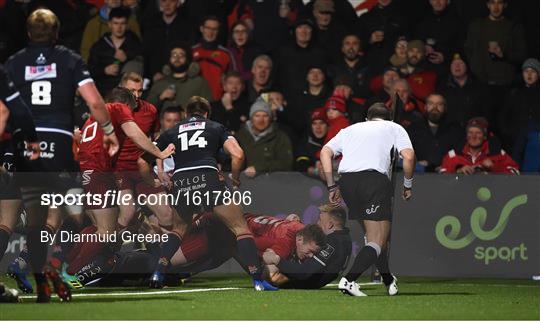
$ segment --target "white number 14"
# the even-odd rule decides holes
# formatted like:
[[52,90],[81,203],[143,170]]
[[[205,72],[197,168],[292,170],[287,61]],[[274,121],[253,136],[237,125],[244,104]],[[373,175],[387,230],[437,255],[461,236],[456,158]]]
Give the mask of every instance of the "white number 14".
[[206,147],[208,143],[204,137],[200,137],[200,136],[203,132],[203,130],[198,130],[188,139],[188,132],[184,132],[178,135],[179,140],[180,138],[181,147],[181,151],[186,151],[188,150],[190,146],[198,146],[198,148],[202,148]]

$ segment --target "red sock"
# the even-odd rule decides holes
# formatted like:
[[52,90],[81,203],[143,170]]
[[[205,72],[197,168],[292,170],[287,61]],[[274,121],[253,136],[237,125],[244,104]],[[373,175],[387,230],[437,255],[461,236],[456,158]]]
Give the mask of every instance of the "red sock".
[[102,249],[109,244],[105,242],[101,242],[97,241],[98,242],[85,242],[80,249],[80,251],[73,261],[69,262],[68,274],[74,274],[87,264],[92,261],[92,260]]
[[[69,264],[70,263],[75,259],[80,252],[81,248],[84,244],[85,243],[76,243],[69,252],[66,256],[66,260]],[[86,227],[79,232],[79,234],[92,234],[96,232],[97,231],[97,227],[93,225],[91,225]]]

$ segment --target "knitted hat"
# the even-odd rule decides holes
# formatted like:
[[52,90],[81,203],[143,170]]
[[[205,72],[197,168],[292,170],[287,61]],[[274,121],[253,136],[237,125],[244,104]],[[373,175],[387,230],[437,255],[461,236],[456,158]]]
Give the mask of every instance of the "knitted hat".
[[425,43],[421,40],[411,40],[410,42],[409,40],[407,47],[407,51],[409,51],[414,48],[418,49],[418,50],[424,54],[425,54]]
[[326,113],[325,108],[317,108],[313,110],[311,114],[311,120],[312,122],[316,120],[321,120],[327,123],[328,121]]
[[345,99],[341,96],[332,95],[327,101],[325,105],[325,110],[334,109],[338,110],[342,113],[346,113],[346,104]]
[[467,124],[467,130],[472,127],[474,127],[478,128],[483,131],[484,135],[487,135],[489,124],[486,118],[482,117],[474,117],[469,120]]
[[540,63],[537,59],[533,58],[526,59],[522,66],[522,71],[523,71],[528,68],[532,68],[533,69],[539,74],[540,74]]
[[331,0],[316,0],[313,7],[314,9],[315,10],[321,12],[333,12],[335,11],[334,6],[334,2]]
[[270,116],[272,116],[271,108],[269,104],[261,97],[259,97],[252,105],[250,109],[249,116],[250,118],[257,112],[261,111],[266,113]]

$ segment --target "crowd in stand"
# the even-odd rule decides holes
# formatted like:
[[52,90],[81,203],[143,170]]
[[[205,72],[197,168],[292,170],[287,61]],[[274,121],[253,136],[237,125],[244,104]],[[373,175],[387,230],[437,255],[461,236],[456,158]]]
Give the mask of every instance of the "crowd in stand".
[[[396,94],[403,103],[395,112],[395,120],[405,128],[411,137],[418,159],[418,171],[449,173],[512,173],[540,171],[540,88],[538,81],[540,70],[540,42],[535,38],[540,32],[537,1],[486,0],[377,0],[368,12],[359,16],[347,0],[160,0],[0,0],[0,63],[25,44],[24,20],[27,15],[38,6],[46,6],[55,12],[61,20],[60,43],[80,53],[84,59],[102,95],[117,86],[124,72],[135,72],[145,77],[145,99],[162,111],[170,107],[182,109],[191,96],[199,95],[212,102],[211,118],[223,124],[236,136],[246,155],[246,174],[250,176],[266,172],[296,170],[319,178],[321,171],[318,155],[321,147],[342,129],[353,123],[365,121],[367,108],[380,101],[392,109]],[[78,115],[85,111],[76,101]]]

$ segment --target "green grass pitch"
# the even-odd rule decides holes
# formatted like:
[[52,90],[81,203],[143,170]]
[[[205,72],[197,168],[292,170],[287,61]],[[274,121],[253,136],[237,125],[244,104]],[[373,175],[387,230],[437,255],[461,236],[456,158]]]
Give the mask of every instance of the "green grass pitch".
[[[363,285],[362,289],[369,297],[355,298],[342,295],[332,286],[319,290],[281,290],[277,292],[256,292],[252,290],[248,278],[240,275],[203,275],[194,278],[183,287],[163,289],[159,291],[142,288],[88,288],[74,293],[73,302],[61,304],[56,297],[51,304],[36,304],[32,298],[25,298],[22,304],[0,304],[0,320],[165,320],[169,319],[182,320],[346,320],[410,319],[425,320],[434,319],[511,320],[540,320],[540,284],[535,281],[491,279],[463,279],[399,278],[399,295],[390,298],[382,285]],[[14,287],[12,282],[3,277],[3,281]]]

